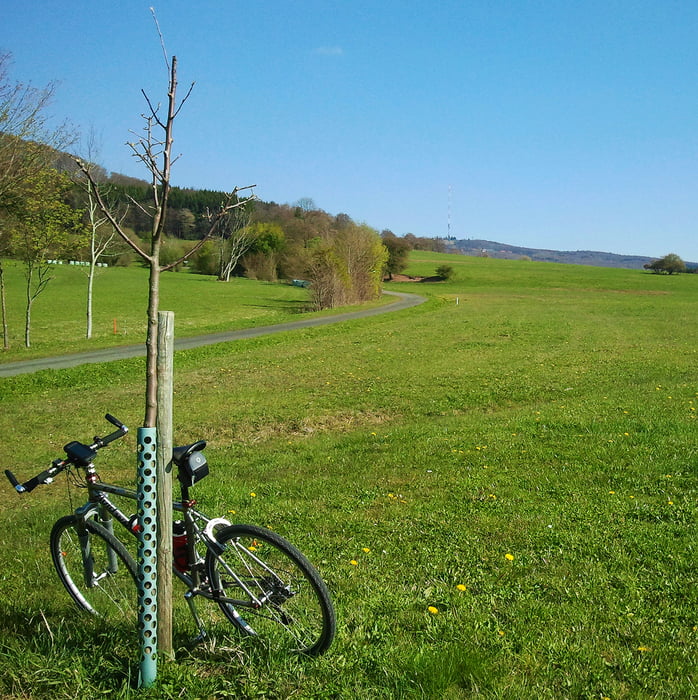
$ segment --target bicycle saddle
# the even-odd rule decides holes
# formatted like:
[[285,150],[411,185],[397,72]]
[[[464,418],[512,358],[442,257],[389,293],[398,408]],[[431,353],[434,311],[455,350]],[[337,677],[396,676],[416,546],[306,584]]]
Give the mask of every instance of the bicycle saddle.
[[178,466],[178,477],[181,483],[186,487],[192,486],[209,474],[209,468],[205,457],[201,451],[205,448],[207,443],[203,439],[189,445],[173,448],[173,462]]
[[202,450],[206,447],[206,440],[199,440],[192,444],[173,448],[172,461],[179,467],[185,466],[187,458],[194,452]]

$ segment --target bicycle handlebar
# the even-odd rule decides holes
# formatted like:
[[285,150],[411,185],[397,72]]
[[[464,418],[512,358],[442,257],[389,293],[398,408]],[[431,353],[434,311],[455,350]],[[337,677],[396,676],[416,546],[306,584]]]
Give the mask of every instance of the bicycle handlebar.
[[73,441],[65,445],[64,449],[68,455],[68,459],[58,459],[54,460],[51,467],[24,483],[21,483],[9,469],[5,470],[5,475],[15,490],[20,494],[30,492],[39,485],[51,483],[54,477],[71,464],[86,467],[95,455],[95,451],[122,437],[128,432],[128,428],[111,414],[106,414],[104,418],[117,427],[117,430],[102,438],[95,436],[92,446]]
[[95,437],[95,443],[94,448],[98,449],[105,446],[124,435],[128,432],[128,428],[112,415],[107,413],[104,418],[117,427],[117,430],[110,434],[102,438]]

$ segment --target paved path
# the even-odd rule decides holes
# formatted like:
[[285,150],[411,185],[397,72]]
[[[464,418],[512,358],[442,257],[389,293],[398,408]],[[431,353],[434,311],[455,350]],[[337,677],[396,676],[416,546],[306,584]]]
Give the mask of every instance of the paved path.
[[[175,339],[175,351],[235,340],[255,337],[268,334],[318,326],[377,315],[409,308],[420,304],[427,300],[423,297],[415,294],[385,291],[384,294],[397,297],[397,301],[374,308],[328,316],[312,318],[269,326],[263,326],[233,331]],[[48,369],[62,369],[92,363],[106,362],[145,355],[145,344],[116,347],[52,357],[0,364],[0,377],[8,377]]]

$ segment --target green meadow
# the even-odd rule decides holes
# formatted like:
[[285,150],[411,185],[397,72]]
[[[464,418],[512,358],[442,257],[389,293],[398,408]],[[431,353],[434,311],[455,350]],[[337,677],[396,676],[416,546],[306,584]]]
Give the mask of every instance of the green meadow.
[[[175,356],[174,438],[180,444],[205,437],[211,474],[195,491],[201,510],[270,527],[291,540],[317,565],[335,598],[339,636],[321,659],[277,658],[212,619],[212,640],[198,647],[188,644],[195,629],[180,604],[176,620],[176,661],[160,663],[157,687],[137,691],[139,649],[134,629],[111,629],[75,610],[52,569],[47,543],[52,521],[82,503],[83,493],[62,478],[21,498],[6,484],[0,491],[0,698],[500,698],[668,699],[698,697],[696,484],[698,388],[698,275],[660,276],[637,271],[487,259],[413,252],[408,274],[429,276],[444,262],[456,271],[449,283],[389,283],[385,288],[422,294],[428,301],[407,311],[181,352]],[[134,429],[142,419],[144,362],[136,359],[0,379],[0,444],[3,466],[28,479],[60,455],[63,443],[107,432],[104,414],[110,412]],[[84,276],[63,269],[36,305],[35,348],[4,353],[5,361],[114,343],[113,318],[118,318],[119,343],[143,341],[146,275],[141,269],[105,270],[97,284],[95,308],[102,329],[92,345],[78,338],[84,331]],[[174,309],[176,333],[183,335],[284,321],[305,311],[305,290],[240,279],[225,285],[181,272],[167,276],[162,308]],[[135,438],[130,436],[99,453],[102,479],[131,485],[135,472]]]

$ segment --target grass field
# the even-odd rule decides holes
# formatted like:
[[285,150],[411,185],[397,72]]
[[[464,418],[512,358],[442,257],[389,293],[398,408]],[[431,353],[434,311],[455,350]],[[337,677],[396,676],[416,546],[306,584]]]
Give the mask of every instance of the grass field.
[[[177,663],[160,664],[159,687],[137,693],[138,646],[132,629],[108,630],[75,612],[51,569],[47,541],[52,521],[81,501],[62,480],[21,499],[7,487],[0,490],[0,607],[4,628],[0,643],[0,696],[10,698],[140,697],[243,698],[691,698],[697,696],[696,492],[697,326],[698,275],[654,276],[642,272],[414,253],[408,273],[430,275],[441,261],[453,265],[457,274],[449,283],[389,285],[429,297],[429,302],[404,312],[178,353],[175,364],[175,434],[179,443],[206,437],[211,474],[196,490],[202,510],[272,527],[293,541],[318,565],[334,596],[339,622],[336,644],[322,659],[276,659],[219,628],[213,643],[194,649],[186,645],[193,628],[185,616],[177,617]],[[4,465],[26,477],[39,471],[71,439],[87,439],[104,429],[103,413],[110,411],[135,428],[142,416],[142,359],[0,379],[0,444]],[[101,453],[102,477],[131,483],[135,459],[132,437]],[[250,298],[279,299],[282,311],[289,301],[250,281]],[[191,328],[213,326],[204,303],[192,312]],[[115,288],[130,289],[135,272],[128,270]]]

